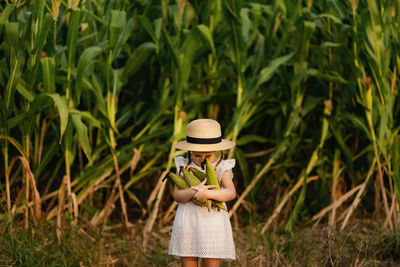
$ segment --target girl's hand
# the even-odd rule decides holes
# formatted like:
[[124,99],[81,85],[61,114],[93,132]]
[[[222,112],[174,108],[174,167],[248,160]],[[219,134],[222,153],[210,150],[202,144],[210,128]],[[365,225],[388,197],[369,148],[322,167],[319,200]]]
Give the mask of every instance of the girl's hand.
[[207,179],[203,179],[205,180],[198,185],[190,187],[194,190],[197,191],[193,197],[197,200],[202,202],[208,199],[208,196],[207,191],[212,188],[216,187],[216,185],[205,185]]
[[191,186],[192,189],[196,191],[205,190],[206,190],[216,187],[216,185],[205,185],[206,181],[207,183],[207,178],[205,178],[200,184],[193,186]]
[[201,202],[203,202],[207,200],[208,198],[208,193],[207,195],[208,190],[200,190],[198,191],[197,191],[193,197],[195,199]]

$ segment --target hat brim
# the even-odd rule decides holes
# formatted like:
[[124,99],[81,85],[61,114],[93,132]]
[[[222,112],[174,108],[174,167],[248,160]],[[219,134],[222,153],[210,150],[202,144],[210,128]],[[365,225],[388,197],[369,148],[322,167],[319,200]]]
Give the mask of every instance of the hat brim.
[[214,144],[200,144],[188,143],[187,141],[183,141],[179,142],[174,145],[175,148],[178,149],[189,151],[203,152],[218,151],[226,150],[234,147],[235,143],[231,141],[223,139],[222,140],[222,141],[218,143]]

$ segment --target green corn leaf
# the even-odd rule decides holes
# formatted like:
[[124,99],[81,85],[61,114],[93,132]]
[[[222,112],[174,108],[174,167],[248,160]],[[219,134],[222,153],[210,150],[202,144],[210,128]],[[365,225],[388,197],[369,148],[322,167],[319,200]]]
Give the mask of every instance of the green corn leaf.
[[26,118],[31,114],[27,112],[24,113],[19,114],[15,116],[14,116],[7,120],[7,125],[9,129],[11,129],[17,126],[18,126],[26,120]]
[[244,156],[243,152],[240,148],[236,147],[234,151],[235,158],[237,159],[239,164],[244,182],[245,185],[248,185],[250,182],[250,176],[248,164]]
[[67,126],[68,122],[68,107],[67,102],[65,98],[56,93],[52,93],[54,94],[45,94],[48,96],[52,99],[57,107],[60,118],[60,143]]
[[368,126],[367,126],[365,121],[361,118],[356,116],[355,114],[345,113],[343,115],[342,113],[342,118],[347,120],[351,122],[355,127],[363,131],[365,135],[370,139],[368,140],[372,140],[372,137],[369,130]]
[[43,156],[41,159],[39,166],[35,169],[34,174],[35,177],[40,177],[41,173],[49,167],[49,165],[59,149],[59,145],[58,143],[54,141],[55,142],[51,142],[51,144],[46,144],[45,149],[47,149],[43,152]]
[[0,15],[0,26],[4,24],[6,22],[13,11],[15,7],[14,5],[9,4],[8,3],[2,11]]
[[14,146],[20,154],[23,157],[28,160],[28,158],[24,150],[22,145],[17,140],[12,137],[8,136],[0,135],[0,141],[1,139],[5,140]]
[[19,78],[20,74],[20,60],[18,56],[18,37],[19,23],[15,22],[5,22],[5,36],[11,49],[9,50],[10,56],[10,67],[8,80],[6,86],[4,103],[6,107],[7,113],[11,113],[13,107],[15,91],[15,85]]
[[85,154],[89,161],[91,162],[92,158],[91,153],[91,149],[89,143],[88,133],[87,126],[82,122],[80,114],[71,114],[71,119],[75,129],[78,135],[78,139]]
[[40,59],[42,68],[42,76],[44,91],[48,93],[55,93],[56,90],[55,85],[55,75],[56,77],[55,68],[55,62],[54,58],[50,57],[45,57]]
[[101,128],[101,126],[105,123],[103,123],[99,120],[94,117],[92,113],[85,111],[81,111],[74,109],[69,109],[69,112],[75,114],[80,114],[82,118],[90,122],[90,125],[94,127]]
[[325,50],[329,48],[335,48],[340,47],[344,44],[340,43],[338,43],[330,42],[326,41],[328,42],[323,42],[320,46],[320,48],[321,50]]
[[110,46],[115,49],[120,34],[126,24],[126,12],[124,11],[116,10],[112,10],[111,13],[110,23],[109,30],[110,42]]
[[146,42],[138,46],[134,51],[129,57],[124,68],[124,79],[128,79],[127,78],[132,76],[147,62],[148,62],[149,57],[155,53],[156,46],[154,43],[150,42]]
[[75,56],[77,48],[77,43],[79,32],[80,23],[81,17],[81,12],[80,10],[75,8],[71,10],[71,14],[69,23],[68,27],[67,38],[67,42],[68,62],[68,66],[71,67],[75,59]]
[[36,28],[35,33],[37,34],[38,31],[37,31],[42,25],[41,21],[42,21],[43,16],[45,7],[45,0],[36,0],[35,2],[34,0],[33,14],[33,18],[35,22],[35,26],[34,27]]
[[24,97],[24,98],[30,102],[33,102],[36,95],[34,91],[30,90],[29,89],[25,81],[21,78],[19,78],[15,87],[19,94]]
[[248,135],[243,136],[239,138],[236,142],[236,145],[241,146],[243,146],[249,143],[254,142],[260,143],[264,143],[268,141],[268,139],[262,136],[252,134],[248,134]]
[[10,72],[10,76],[6,86],[5,99],[5,104],[7,111],[7,112],[11,112],[11,111],[13,107],[15,91],[15,84],[19,77],[19,64],[20,66],[19,60],[15,57],[12,64]]
[[199,37],[197,32],[193,30],[189,33],[188,33],[179,51],[179,58],[178,56],[180,78],[179,83],[179,88],[183,88],[184,85],[187,81],[189,77],[191,71],[191,67],[195,53],[197,50],[199,46]]
[[294,208],[291,213],[290,217],[284,229],[291,232],[293,229],[298,217],[298,215],[300,212],[300,211],[304,204],[306,194],[307,186],[306,180],[307,180],[306,175],[305,175],[299,179],[303,179],[304,183],[301,190],[300,194],[297,200]]
[[399,136],[397,133],[393,138],[392,151],[392,155],[393,159],[392,160],[393,180],[395,185],[395,189],[397,198],[397,201],[400,203],[400,155],[400,147]]
[[322,71],[315,69],[307,69],[306,74],[312,76],[325,80],[344,84],[348,83],[339,73],[333,72],[331,74],[323,73]]
[[[3,132],[6,136],[8,133],[8,128],[9,128],[7,119],[6,114],[6,108],[3,102],[3,99],[0,94],[0,126],[5,131]],[[1,131],[0,133],[2,133]]]
[[38,37],[38,38],[36,41],[36,48],[35,48],[37,56],[39,57],[40,53],[43,49],[43,48],[46,43],[46,38],[48,34],[50,28],[54,23],[53,19],[51,15],[47,13],[44,18],[44,20],[40,27],[40,31]]
[[176,50],[172,44],[170,35],[168,33],[165,29],[166,28],[161,28],[163,29],[162,31],[163,35],[165,38],[165,44],[168,49],[170,53],[169,53],[170,55],[169,56],[173,62],[176,66],[179,66],[179,60],[177,55],[177,51]]
[[[156,34],[150,21],[148,18],[142,15],[140,15],[139,14],[138,19],[146,31],[150,36],[152,38],[154,43],[157,43],[159,37],[159,35],[157,39]],[[161,30],[161,27],[158,28]],[[158,34],[160,34],[159,32]]]
[[290,54],[277,58],[271,61],[268,66],[262,69],[259,74],[257,78],[256,88],[257,88],[262,84],[270,80],[273,75],[280,66],[286,63],[293,57],[294,53],[290,53]]
[[213,40],[212,35],[209,28],[205,25],[202,24],[198,25],[197,24],[196,28],[200,33],[201,35],[204,39],[210,48],[214,56],[216,56],[216,52]]
[[83,76],[86,75],[88,76],[92,73],[87,73],[87,71],[91,65],[95,63],[95,59],[102,51],[101,47],[96,46],[92,46],[85,49],[82,53],[79,59],[77,67],[76,86],[76,94],[79,100],[79,98],[81,93],[83,80]]
[[124,27],[122,31],[119,35],[118,39],[115,45],[112,56],[112,60],[119,56],[121,48],[127,41],[130,36],[131,35],[134,24],[134,18],[130,18]]

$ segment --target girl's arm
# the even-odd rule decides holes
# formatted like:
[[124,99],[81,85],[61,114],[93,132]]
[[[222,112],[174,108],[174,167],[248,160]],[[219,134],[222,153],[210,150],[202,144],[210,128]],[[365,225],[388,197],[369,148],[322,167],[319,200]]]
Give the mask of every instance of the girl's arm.
[[212,199],[223,202],[233,200],[236,196],[236,192],[235,187],[232,180],[232,172],[230,171],[225,171],[221,179],[222,188],[218,190],[209,190],[205,189],[205,190],[201,189],[196,192],[194,196],[194,198],[200,201],[203,201],[207,199]]
[[[178,202],[185,202],[190,200],[197,192],[196,190],[190,187],[186,189],[181,190],[175,185],[174,184],[174,189],[173,196],[174,200]],[[204,179],[204,181],[198,185],[196,186],[200,187],[205,190],[215,187],[214,185],[205,185],[207,179]]]
[[189,187],[189,188],[181,190],[175,185],[174,184],[174,189],[173,196],[174,200],[178,202],[185,202],[189,200],[195,195],[196,191],[196,190],[193,189]]

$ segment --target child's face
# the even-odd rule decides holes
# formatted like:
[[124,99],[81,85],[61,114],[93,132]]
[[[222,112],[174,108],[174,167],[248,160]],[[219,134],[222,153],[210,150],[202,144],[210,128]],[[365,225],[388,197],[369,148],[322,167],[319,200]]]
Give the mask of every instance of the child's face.
[[191,158],[192,160],[196,165],[201,166],[201,165],[206,158],[209,158],[211,162],[214,162],[216,159],[216,152],[191,152]]

